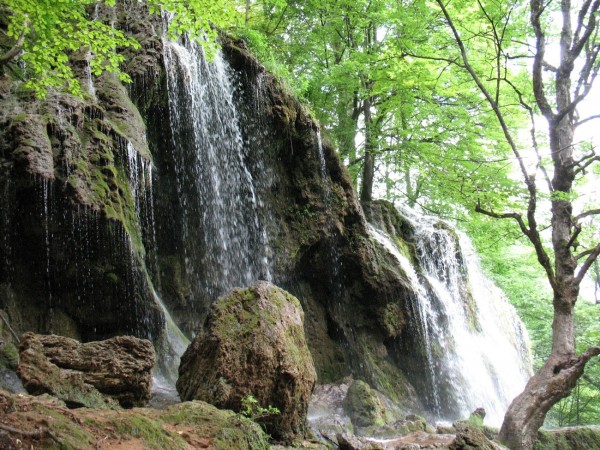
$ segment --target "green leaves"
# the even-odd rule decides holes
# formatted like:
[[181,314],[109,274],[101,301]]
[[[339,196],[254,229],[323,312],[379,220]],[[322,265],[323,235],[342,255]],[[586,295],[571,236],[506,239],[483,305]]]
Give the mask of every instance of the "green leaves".
[[274,415],[280,414],[280,410],[272,405],[268,405],[266,408],[260,405],[259,401],[252,395],[248,395],[241,400],[241,408],[240,413],[245,416],[254,421]]
[[54,87],[65,88],[74,95],[80,95],[80,85],[69,63],[75,52],[88,52],[92,71],[96,76],[105,71],[119,73],[123,57],[117,53],[117,48],[133,47],[140,46],[136,42],[111,26],[97,20],[88,19],[86,8],[96,2],[89,0],[60,0],[56,1],[42,0],[35,2],[24,0],[2,0],[1,4],[9,11],[7,35],[12,37],[24,35],[22,58],[26,77],[24,87],[31,90],[40,98],[45,96],[48,89]]
[[[20,36],[24,36],[21,58],[26,79],[23,86],[34,92],[37,97],[43,98],[50,88],[65,89],[76,96],[81,94],[80,84],[70,65],[70,60],[78,53],[86,53],[92,75],[98,76],[105,71],[115,73],[124,81],[130,81],[128,75],[120,70],[125,58],[118,51],[126,48],[139,49],[139,43],[108,23],[93,17],[93,8],[99,5],[115,7],[115,0],[36,0],[0,0],[0,6],[8,12],[6,36],[16,43]],[[169,28],[169,35],[174,38],[186,34],[204,44],[209,54],[216,52],[215,39],[219,29],[226,29],[240,22],[239,15],[235,2],[224,0],[195,0],[184,2],[176,0],[147,0],[149,10],[154,14],[166,12],[172,16]]]

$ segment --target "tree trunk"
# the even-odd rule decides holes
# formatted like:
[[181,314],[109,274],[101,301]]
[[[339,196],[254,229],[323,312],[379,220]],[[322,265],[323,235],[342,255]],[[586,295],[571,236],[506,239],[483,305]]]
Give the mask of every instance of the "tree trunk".
[[552,327],[552,348],[551,355],[543,366],[529,381],[524,390],[510,405],[500,431],[499,439],[504,442],[513,450],[530,450],[534,448],[538,430],[543,424],[546,414],[553,405],[570,394],[584,370],[585,365],[590,358],[589,351],[578,357],[576,353],[574,329],[574,308],[579,292],[579,282],[575,279],[576,262],[571,250],[571,240],[573,224],[571,202],[568,198],[574,179],[572,150],[573,132],[573,119],[567,115],[559,124],[550,124],[550,146],[553,155],[554,169],[554,177],[552,181],[555,197],[552,201],[552,245],[554,252],[554,263],[555,275],[552,281],[554,317]]
[[366,98],[363,105],[363,110],[365,126],[365,149],[364,162],[362,174],[361,194],[360,197],[362,202],[370,202],[372,199],[372,195],[374,179],[375,157],[374,158],[373,145],[371,107],[371,98]]
[[539,428],[543,425],[546,414],[555,403],[568,396],[583,373],[588,357],[564,356],[552,355],[535,375],[528,382],[523,392],[513,400],[505,416],[499,436],[499,440],[513,450],[533,450]]

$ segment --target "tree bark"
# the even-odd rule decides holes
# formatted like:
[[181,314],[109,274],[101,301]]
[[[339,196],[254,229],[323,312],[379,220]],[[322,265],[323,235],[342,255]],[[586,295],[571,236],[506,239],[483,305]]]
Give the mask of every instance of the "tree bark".
[[374,179],[375,159],[373,149],[372,117],[371,116],[371,98],[366,98],[363,104],[363,110],[365,126],[365,152],[363,169],[362,174],[361,193],[360,197],[362,202],[370,202],[372,199],[372,195]]
[[[499,440],[513,450],[533,450],[539,428],[543,425],[546,414],[555,403],[568,396],[583,373],[586,364],[591,358],[600,354],[600,347],[593,347],[580,356],[552,354],[539,371],[530,379],[522,393],[513,400],[505,416],[499,435]],[[565,315],[562,320],[572,322],[573,318],[571,309],[571,315]]]

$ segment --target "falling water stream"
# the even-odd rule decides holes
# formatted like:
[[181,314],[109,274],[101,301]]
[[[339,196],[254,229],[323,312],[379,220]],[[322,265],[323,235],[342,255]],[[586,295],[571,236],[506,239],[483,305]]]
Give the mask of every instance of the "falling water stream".
[[258,216],[258,202],[251,173],[248,168],[234,95],[231,70],[219,53],[212,63],[208,63],[198,45],[192,42],[181,44],[165,40],[165,58],[169,95],[169,104],[174,149],[179,153],[176,158],[177,187],[183,213],[182,229],[186,266],[189,278],[194,281],[195,298],[213,300],[234,286],[246,286],[260,279],[271,280],[268,258],[268,238]]
[[429,378],[428,406],[437,420],[450,420],[467,417],[475,408],[482,407],[487,411],[486,422],[496,426],[500,424],[510,401],[522,390],[529,375],[530,358],[524,326],[501,291],[483,275],[476,255],[467,237],[436,219],[419,216],[408,210],[401,212],[410,222],[414,230],[414,242],[416,246],[416,267],[402,254],[392,238],[382,231],[370,226],[371,236],[395,258],[401,270],[405,273],[412,288],[419,322],[419,336],[425,349],[426,374]]

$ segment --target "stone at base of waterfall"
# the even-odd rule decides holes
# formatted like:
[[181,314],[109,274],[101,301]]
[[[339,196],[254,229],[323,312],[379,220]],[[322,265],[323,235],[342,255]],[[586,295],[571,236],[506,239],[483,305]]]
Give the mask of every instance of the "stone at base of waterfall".
[[371,388],[367,383],[361,380],[354,380],[348,389],[343,405],[344,410],[349,417],[354,428],[354,433],[359,436],[369,436],[381,438],[395,437],[415,431],[423,431],[428,428],[424,418],[412,415],[404,417],[401,411],[386,397],[375,389]]
[[473,426],[461,426],[457,431],[454,441],[448,448],[450,450],[469,450],[473,449],[484,450],[501,450],[506,448],[496,443],[491,441],[486,435],[483,430]]
[[[260,282],[245,289],[234,289],[212,305],[202,333],[195,338],[182,357],[176,386],[182,400],[202,400],[221,408],[232,409],[239,412],[244,408],[243,401],[251,396],[258,401],[248,415],[257,416],[268,432],[277,440],[288,441],[310,435],[306,417],[310,398],[316,378],[313,362],[305,340],[303,324],[303,312],[299,301],[289,293],[267,282]],[[266,410],[270,407],[279,408],[279,414],[269,414]]]
[[486,413],[483,408],[478,408],[470,414],[469,419],[455,421],[450,428],[450,433],[460,433],[470,428],[479,430],[484,434],[487,439],[492,440],[496,439],[498,434],[498,429],[490,427],[484,424]]
[[19,350],[20,358],[17,372],[26,390],[32,395],[50,394],[62,400],[70,407],[84,407],[100,408],[120,406],[124,407],[145,406],[151,398],[152,371],[156,358],[154,349],[150,341],[128,336],[120,336],[103,341],[91,342],[83,344],[73,339],[55,335],[39,335],[27,332],[21,339]]

